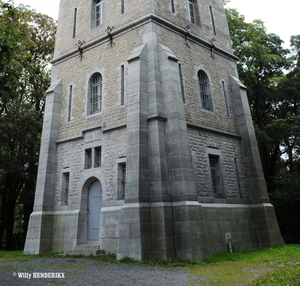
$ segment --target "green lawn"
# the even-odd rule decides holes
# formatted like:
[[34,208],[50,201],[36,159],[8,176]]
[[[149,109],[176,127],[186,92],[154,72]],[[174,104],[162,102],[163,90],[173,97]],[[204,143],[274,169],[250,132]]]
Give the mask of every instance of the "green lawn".
[[199,276],[207,278],[208,283],[198,284],[199,285],[239,285],[264,286],[269,285],[292,286],[300,285],[300,245],[287,245],[283,247],[237,253],[223,253],[215,255],[210,259],[206,260],[202,263],[198,263],[188,266],[190,271],[193,276]]

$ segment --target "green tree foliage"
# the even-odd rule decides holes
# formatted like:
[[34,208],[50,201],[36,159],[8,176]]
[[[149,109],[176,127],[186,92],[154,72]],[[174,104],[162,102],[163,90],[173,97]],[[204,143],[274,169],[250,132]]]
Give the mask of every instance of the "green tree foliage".
[[278,83],[277,98],[278,102],[275,112],[277,116],[274,125],[280,126],[280,131],[278,135],[281,140],[280,143],[285,156],[279,163],[281,168],[275,178],[276,190],[272,196],[282,233],[287,242],[296,243],[300,243],[300,221],[299,217],[300,211],[300,182],[299,178],[300,172],[300,110],[300,35],[291,37],[291,66],[289,71],[283,79]]
[[299,161],[294,167],[294,171],[292,172],[283,164],[283,168],[281,169],[276,177],[276,190],[273,196],[272,202],[275,208],[277,216],[278,221],[282,235],[287,243],[300,243],[300,193],[299,189],[300,183],[300,179],[299,174],[300,168]]
[[234,52],[239,58],[237,64],[240,78],[246,86],[261,157],[264,173],[269,193],[276,210],[283,235],[287,242],[300,242],[299,230],[300,226],[300,221],[297,216],[296,208],[300,209],[300,194],[299,168],[300,142],[300,116],[299,112],[300,100],[300,35],[291,37],[291,52],[282,47],[282,41],[276,34],[268,34],[262,20],[255,20],[251,23],[246,23],[243,16],[238,13],[236,9],[226,9],[227,17],[233,45]]
[[15,8],[9,3],[3,3],[1,0],[0,5],[1,5],[0,16],[0,51],[1,55],[0,62],[0,82],[1,90],[0,115],[0,117],[5,110],[6,103],[10,98],[10,90],[14,87],[18,80],[20,73],[20,69],[13,69],[11,65],[15,57],[17,57],[21,50],[19,43],[26,37],[26,31],[23,25],[19,20],[19,11]]
[[280,147],[280,141],[278,137],[277,130],[273,128],[274,112],[274,108],[277,104],[277,98],[274,96],[277,90],[278,81],[284,76],[284,70],[288,67],[289,63],[287,56],[289,51],[282,48],[282,41],[276,34],[267,34],[266,29],[262,21],[256,20],[251,23],[246,23],[243,16],[238,13],[235,9],[228,9],[226,11],[235,54],[238,56],[239,60],[237,64],[240,78],[247,87],[247,92],[253,119],[256,129],[256,133],[260,150],[261,158],[269,192],[274,192],[274,183],[273,179],[276,172],[276,162],[282,154]]
[[50,83],[50,71],[49,62],[53,53],[56,24],[53,19],[45,15],[36,13],[22,6],[14,7],[13,3],[0,1],[0,134],[0,247],[5,246],[6,249],[12,249],[23,242],[29,217],[32,210],[40,140],[45,99],[45,92]]

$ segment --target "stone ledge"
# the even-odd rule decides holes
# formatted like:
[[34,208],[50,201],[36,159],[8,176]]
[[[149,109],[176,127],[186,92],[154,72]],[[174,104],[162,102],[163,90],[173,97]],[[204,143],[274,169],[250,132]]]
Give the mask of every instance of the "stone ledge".
[[187,127],[195,128],[197,129],[201,129],[206,131],[215,133],[219,134],[236,138],[241,139],[241,136],[238,134],[229,132],[214,128],[209,127],[202,125],[187,121]]

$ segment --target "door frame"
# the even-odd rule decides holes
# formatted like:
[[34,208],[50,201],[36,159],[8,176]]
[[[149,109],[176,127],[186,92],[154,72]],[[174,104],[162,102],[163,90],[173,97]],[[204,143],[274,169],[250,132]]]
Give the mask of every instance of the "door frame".
[[[81,198],[79,199],[80,203],[80,207],[78,220],[77,235],[77,245],[82,245],[89,244],[97,242],[99,245],[99,241],[88,240],[88,194],[90,186],[96,181],[99,181],[101,186],[102,194],[102,204],[103,202],[103,186],[100,179],[98,177],[94,176],[90,176],[89,178],[85,179],[83,184],[82,187]],[[101,229],[99,229],[99,232],[101,232]]]
[[[102,189],[101,182],[98,180],[94,180],[90,185],[88,191],[87,210],[88,211],[87,214],[87,239],[89,242],[93,242],[99,241],[100,231],[100,220],[102,204]],[[92,186],[97,183],[98,184],[96,192],[96,197],[99,195],[100,200],[99,205],[99,209],[97,208],[96,207],[94,216],[98,216],[98,219],[97,217],[93,217],[93,222],[95,218],[95,220],[98,227],[98,231],[97,238],[93,239],[90,238],[90,229],[91,221],[92,221],[90,216],[91,212],[90,206],[90,195]],[[99,194],[98,192],[99,190]]]

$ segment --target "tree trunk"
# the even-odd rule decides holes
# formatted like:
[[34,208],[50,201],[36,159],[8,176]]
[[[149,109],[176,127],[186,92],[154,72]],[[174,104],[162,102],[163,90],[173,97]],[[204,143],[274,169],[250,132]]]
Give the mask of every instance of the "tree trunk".
[[1,195],[1,208],[0,225],[0,249],[3,249],[3,239],[5,227],[5,219],[6,215],[5,214],[5,210],[6,210],[4,206],[6,204],[2,203],[4,202],[3,195]]
[[6,202],[4,206],[5,210],[5,235],[6,233],[5,242],[5,249],[8,250],[14,250],[15,247],[14,242],[14,234],[15,208],[16,202],[18,198],[23,185],[23,181],[21,180],[17,180],[17,178],[12,179],[9,175],[8,178],[7,182],[10,182],[7,186],[7,198]]
[[14,225],[14,216],[15,202],[11,201],[7,203],[6,210],[6,240],[5,249],[8,250],[13,250],[15,249],[14,244],[14,231],[13,233]]

